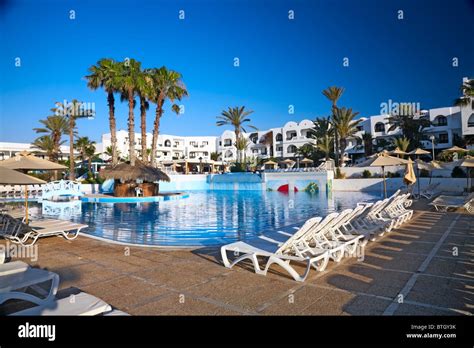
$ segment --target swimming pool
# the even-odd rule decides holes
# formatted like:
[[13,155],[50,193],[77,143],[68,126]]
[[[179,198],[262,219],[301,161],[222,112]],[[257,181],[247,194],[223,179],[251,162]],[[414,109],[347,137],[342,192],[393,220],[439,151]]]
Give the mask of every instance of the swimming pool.
[[256,191],[191,191],[187,199],[163,202],[137,203],[82,203],[80,209],[71,209],[72,215],[68,217],[58,216],[90,225],[82,232],[93,236],[117,242],[143,245],[177,247],[212,246],[250,238],[263,232],[302,222],[313,216],[323,216],[331,212],[353,207],[359,202],[378,198],[374,194],[359,192],[310,193],[302,192],[287,194],[278,192]]

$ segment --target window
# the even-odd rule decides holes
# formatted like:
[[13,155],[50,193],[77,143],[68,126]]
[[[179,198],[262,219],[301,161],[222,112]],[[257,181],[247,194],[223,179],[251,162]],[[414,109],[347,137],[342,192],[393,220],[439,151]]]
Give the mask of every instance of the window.
[[277,146],[276,149],[276,151],[281,152],[283,151],[283,147],[281,146]]
[[441,133],[440,135],[439,133],[438,143],[448,143],[449,141],[449,137],[447,133]]
[[225,139],[224,142],[224,146],[231,146],[232,144],[232,140],[230,139]]
[[363,131],[363,126],[358,126],[356,127],[357,131]]
[[281,133],[278,133],[276,136],[276,141],[283,141],[283,137]]
[[255,154],[258,154],[258,149],[255,149],[251,151]]
[[379,122],[375,124],[375,132],[385,132],[385,127],[384,123],[380,122]]
[[166,140],[164,143],[164,146],[167,147],[171,147],[171,141],[170,140]]
[[290,145],[289,147],[288,145],[287,152],[291,154],[292,153],[296,153],[297,149],[297,147],[293,145]]
[[287,135],[287,140],[291,140],[297,136],[297,133],[295,132],[288,132]]
[[447,117],[441,115],[436,117],[433,123],[434,126],[447,126]]
[[202,144],[202,146],[207,146],[208,145],[208,141],[203,141]]
[[469,118],[468,121],[468,127],[474,127],[474,113],[472,113]]

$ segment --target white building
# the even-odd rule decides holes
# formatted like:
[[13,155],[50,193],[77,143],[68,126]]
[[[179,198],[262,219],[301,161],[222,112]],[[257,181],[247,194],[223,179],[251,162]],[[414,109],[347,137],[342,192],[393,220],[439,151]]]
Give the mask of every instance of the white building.
[[[4,160],[14,156],[19,153],[23,151],[34,153],[37,156],[43,158],[48,158],[45,152],[35,148],[32,144],[26,143],[4,142],[0,142],[0,160]],[[67,160],[69,157],[69,146],[64,145],[60,147],[59,160]],[[75,155],[79,155],[77,151],[74,151]]]

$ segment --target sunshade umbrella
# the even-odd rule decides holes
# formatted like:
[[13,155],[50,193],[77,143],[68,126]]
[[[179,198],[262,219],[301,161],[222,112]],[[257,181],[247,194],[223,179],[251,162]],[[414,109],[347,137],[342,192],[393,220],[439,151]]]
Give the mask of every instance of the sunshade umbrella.
[[471,167],[472,169],[474,166],[474,157],[470,156],[466,156],[463,160],[460,166],[468,168],[467,169],[467,191],[469,194],[470,190],[470,186],[469,184]]
[[295,162],[294,161],[290,159],[287,159],[281,162],[282,163],[283,163],[287,165],[287,166],[291,166],[294,165]]
[[[415,155],[417,165],[417,169],[418,179],[420,176],[420,170],[419,163],[418,159],[420,155],[425,155],[430,154],[430,152],[422,149],[420,148],[416,148],[416,149],[408,153],[408,155]],[[420,180],[418,180],[418,197],[420,194]],[[433,159],[434,161],[434,158]]]
[[420,160],[417,163],[419,169],[426,170],[430,171],[430,178],[429,183],[431,183],[432,177],[432,171],[438,169],[447,169],[438,161],[436,161],[424,162]]
[[394,155],[402,155],[402,156],[407,154],[407,152],[403,151],[398,147],[396,147],[396,149],[389,154]]
[[387,195],[386,184],[385,178],[385,174],[384,170],[385,166],[391,166],[407,164],[409,162],[406,160],[395,157],[389,156],[386,152],[382,152],[371,157],[367,160],[358,166],[382,167],[383,183],[384,196],[386,199]]
[[303,158],[300,162],[301,164],[305,164],[306,168],[308,165],[309,164],[315,163],[314,162],[314,161],[308,158]]
[[11,169],[28,171],[29,170],[55,170],[66,169],[67,167],[63,165],[40,158],[33,155],[27,152],[21,152],[15,156],[8,159],[0,162],[0,166],[2,166]]
[[443,150],[443,152],[468,152],[469,150],[456,146],[453,146],[453,147]]
[[273,168],[279,164],[271,160],[268,161],[264,162],[263,165],[265,166],[269,165],[267,166],[273,166]]
[[47,183],[44,181],[39,179],[22,173],[17,171],[0,166],[0,184],[15,185],[25,185],[26,190],[25,195],[26,223],[28,223],[28,194],[27,185],[42,184]]
[[417,181],[415,173],[414,174],[413,162],[410,158],[406,166],[406,169],[404,177],[404,182],[408,185],[412,185]]

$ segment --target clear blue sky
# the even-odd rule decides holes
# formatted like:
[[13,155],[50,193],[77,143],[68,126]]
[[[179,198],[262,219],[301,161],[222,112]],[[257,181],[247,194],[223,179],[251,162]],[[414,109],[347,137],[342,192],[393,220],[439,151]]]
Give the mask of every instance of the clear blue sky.
[[[159,67],[163,65],[182,73],[191,97],[183,101],[187,112],[178,118],[167,109],[161,123],[161,133],[188,135],[218,135],[224,130],[215,126],[216,116],[227,106],[244,105],[255,111],[251,117],[254,125],[261,129],[283,125],[287,121],[326,115],[331,107],[320,91],[331,85],[344,86],[347,90],[339,105],[351,107],[364,116],[379,114],[381,102],[391,100],[401,102],[420,102],[423,108],[449,106],[458,95],[462,76],[474,76],[473,20],[474,4],[472,0],[400,0],[252,1],[182,1],[14,0],[0,0],[0,141],[30,142],[37,136],[31,129],[38,126],[38,120],[47,116],[55,101],[76,99],[96,103],[97,119],[79,121],[79,133],[100,141],[100,134],[109,131],[105,92],[88,90],[84,77],[89,66],[105,56],[120,60],[131,57],[141,61],[144,67]],[[127,106],[117,102],[118,128],[126,129]],[[184,9],[187,17],[184,21],[178,19],[179,9]],[[148,124],[151,131],[154,111],[149,110]],[[287,18],[289,9],[295,10],[295,19],[291,21]],[[459,57],[459,67],[452,68],[452,57]],[[76,20],[69,20],[69,10],[76,10]],[[404,20],[397,20],[397,10],[404,10]],[[289,104],[295,105],[295,115],[288,115]],[[241,65],[233,68],[233,57],[239,57]],[[348,56],[350,65],[344,68],[341,61]],[[21,67],[15,67],[15,57],[21,57]]]

